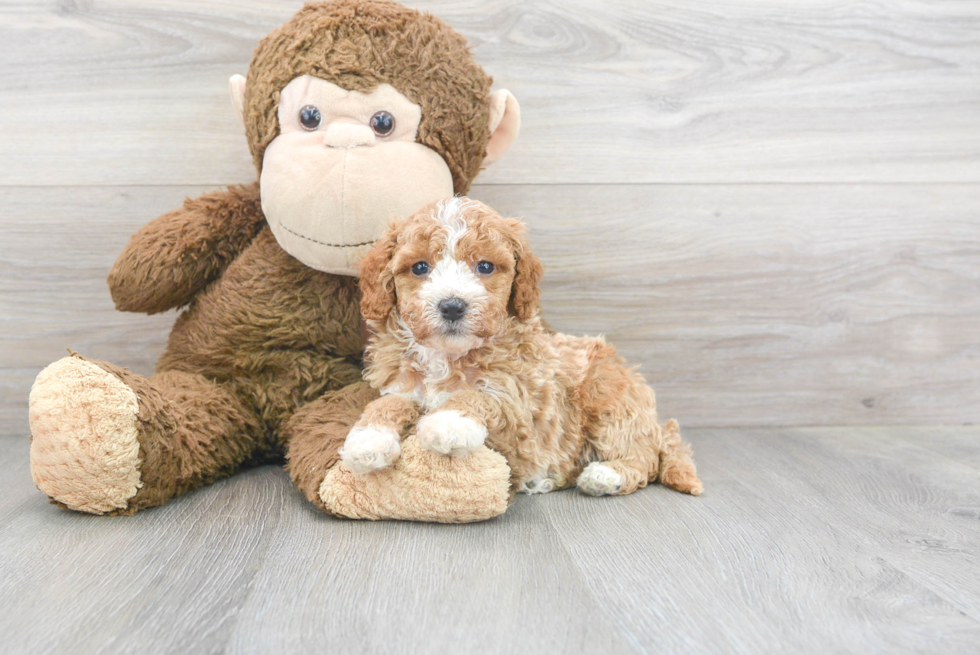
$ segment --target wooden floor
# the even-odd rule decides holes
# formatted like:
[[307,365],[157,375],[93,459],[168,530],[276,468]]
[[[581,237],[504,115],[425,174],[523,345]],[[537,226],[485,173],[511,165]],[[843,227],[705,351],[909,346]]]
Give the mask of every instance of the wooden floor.
[[643,653],[908,652],[977,653],[980,632],[980,427],[918,428],[705,429],[689,431],[708,491],[698,499],[656,486],[623,498],[592,499],[572,492],[521,498],[504,516],[484,524],[458,526],[340,521],[323,516],[301,498],[278,466],[258,468],[134,517],[108,518],[76,514],[48,505],[27,474],[27,439],[0,439],[4,492],[0,500],[0,649],[5,653],[259,652],[274,653]]

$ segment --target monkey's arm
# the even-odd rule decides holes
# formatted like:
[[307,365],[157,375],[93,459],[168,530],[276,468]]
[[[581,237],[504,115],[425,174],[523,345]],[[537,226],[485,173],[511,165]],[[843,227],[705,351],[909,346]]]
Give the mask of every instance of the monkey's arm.
[[182,208],[160,216],[135,233],[117,259],[108,276],[110,291],[117,308],[121,311],[156,313],[188,303],[207,284],[216,278],[259,232],[264,222],[257,183],[209,193],[195,199],[186,199]]

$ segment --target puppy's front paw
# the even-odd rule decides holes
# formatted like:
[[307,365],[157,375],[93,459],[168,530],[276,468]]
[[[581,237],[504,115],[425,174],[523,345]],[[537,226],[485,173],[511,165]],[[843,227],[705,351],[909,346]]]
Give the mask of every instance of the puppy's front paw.
[[390,466],[400,455],[399,435],[392,429],[388,428],[355,427],[349,433],[339,454],[343,464],[352,471],[360,474],[367,473]]
[[624,479],[622,475],[609,466],[601,462],[591,462],[582,472],[578,478],[577,483],[578,489],[587,495],[598,496],[615,494],[621,489]]
[[455,457],[462,457],[471,453],[483,445],[488,434],[486,427],[469,418],[463,416],[456,410],[443,410],[425,416],[417,423],[417,438],[423,447],[438,453]]

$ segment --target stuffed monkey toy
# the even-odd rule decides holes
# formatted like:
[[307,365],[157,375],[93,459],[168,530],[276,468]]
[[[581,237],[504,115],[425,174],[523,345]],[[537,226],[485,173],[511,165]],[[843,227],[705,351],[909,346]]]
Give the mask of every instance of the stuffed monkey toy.
[[[235,76],[229,80],[233,103],[242,120],[260,181],[186,200],[183,207],[153,220],[133,236],[108,274],[111,293],[118,310],[151,314],[182,306],[154,375],[147,377],[74,353],[48,366],[38,375],[30,396],[31,469],[36,485],[58,505],[93,514],[131,514],[234,473],[243,466],[287,458],[290,477],[309,500],[326,511],[350,516],[458,521],[488,518],[506,508],[509,473],[500,456],[487,450],[460,463],[406,446],[401,465],[367,481],[334,474],[332,486],[324,484],[348,431],[375,393],[361,381],[362,336],[356,275],[358,262],[393,217],[406,217],[429,202],[466,192],[480,169],[503,155],[518,134],[520,108],[507,90],[490,94],[491,80],[474,61],[464,38],[435,17],[383,0],[336,0],[309,4],[258,44],[246,78]],[[459,492],[464,479],[480,482],[470,494]]]

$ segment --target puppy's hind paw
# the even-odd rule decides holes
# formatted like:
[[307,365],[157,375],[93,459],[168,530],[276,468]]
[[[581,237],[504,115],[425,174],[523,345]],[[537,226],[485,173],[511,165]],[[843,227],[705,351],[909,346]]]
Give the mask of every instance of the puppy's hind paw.
[[553,479],[549,478],[535,478],[522,481],[518,493],[529,494],[527,495],[550,493],[556,489],[557,485]]
[[416,432],[419,443],[425,448],[438,453],[455,457],[465,457],[483,445],[488,435],[486,427],[454,410],[442,410],[425,416],[418,422]]
[[577,480],[577,486],[579,490],[588,495],[597,496],[616,494],[622,487],[624,480],[622,475],[609,466],[601,462],[592,462],[584,469]]
[[350,431],[340,452],[341,462],[354,473],[362,474],[388,467],[397,460],[401,452],[399,441],[399,436],[393,429],[369,427],[355,427]]

